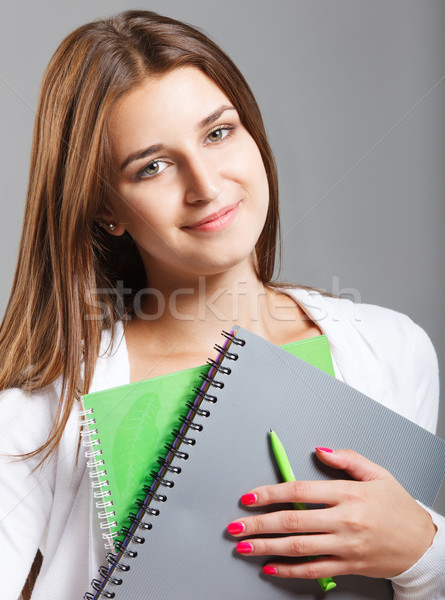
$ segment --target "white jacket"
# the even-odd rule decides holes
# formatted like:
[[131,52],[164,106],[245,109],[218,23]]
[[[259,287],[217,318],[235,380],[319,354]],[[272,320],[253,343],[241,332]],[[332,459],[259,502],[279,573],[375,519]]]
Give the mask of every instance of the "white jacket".
[[[46,440],[57,405],[61,379],[38,393],[28,394],[16,388],[0,393],[0,528],[0,548],[2,571],[1,600],[17,600],[24,584],[37,549],[41,549],[44,556],[42,567],[32,595],[33,600],[49,600],[60,598],[79,600],[90,587],[90,580],[97,576],[98,567],[106,563],[103,542],[96,518],[86,463],[82,450],[76,464],[79,429],[78,410],[72,413],[57,451],[41,468],[32,472],[39,459],[12,461],[3,454],[19,454],[32,451]],[[438,365],[434,349],[426,333],[403,314],[373,305],[353,304],[350,300],[329,298],[302,289],[286,290],[327,336],[330,344],[337,377],[432,432],[436,430],[439,396]],[[445,518],[430,510],[433,519],[438,528],[433,544],[415,565],[392,580],[395,600],[437,600],[445,597]],[[118,322],[114,344],[109,348],[110,332],[104,330],[100,356],[97,362],[91,392],[129,383],[130,370],[122,323]]]

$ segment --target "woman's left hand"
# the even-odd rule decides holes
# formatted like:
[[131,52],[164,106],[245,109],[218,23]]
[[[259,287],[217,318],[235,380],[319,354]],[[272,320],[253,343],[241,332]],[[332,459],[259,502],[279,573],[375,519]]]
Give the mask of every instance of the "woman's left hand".
[[[278,503],[293,503],[297,502],[325,504],[325,509],[287,510],[240,518],[229,525],[229,532],[238,537],[248,538],[236,546],[239,553],[253,555],[280,555],[290,557],[318,556],[315,560],[299,562],[295,564],[269,563],[263,571],[276,576],[315,579],[344,574],[359,574],[372,577],[391,578],[405,571],[419,559],[432,543],[436,528],[430,516],[408,493],[388,471],[351,450],[322,451],[317,449],[317,457],[328,466],[346,471],[355,480],[309,481],[297,481],[259,487],[241,497],[242,503],[257,507]],[[289,534],[284,537],[250,537],[264,534]],[[304,533],[312,535],[291,535]]]

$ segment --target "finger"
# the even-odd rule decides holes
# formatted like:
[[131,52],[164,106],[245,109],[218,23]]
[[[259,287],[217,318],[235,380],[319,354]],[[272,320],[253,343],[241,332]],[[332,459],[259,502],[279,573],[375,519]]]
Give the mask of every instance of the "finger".
[[312,560],[307,560],[293,564],[274,562],[268,563],[263,568],[263,573],[274,576],[284,578],[322,579],[339,575],[352,574],[351,566],[340,558],[330,556],[324,557],[320,556]]
[[295,502],[333,505],[338,503],[341,499],[342,491],[345,481],[339,480],[331,481],[322,480],[318,481],[294,481],[264,486],[256,488],[245,494],[241,498],[242,505],[257,506],[262,506],[279,503]]
[[303,533],[337,532],[338,528],[337,520],[332,516],[332,509],[316,509],[312,510],[287,510],[277,511],[260,515],[255,515],[244,517],[234,521],[228,525],[228,532],[235,536],[249,536],[253,535]]
[[300,535],[275,538],[261,538],[247,539],[237,544],[236,550],[239,554],[255,556],[271,555],[295,557],[308,557],[318,555],[332,554],[335,550],[335,535],[329,534],[321,534],[319,535]]
[[358,453],[353,450],[349,449],[332,450],[327,448],[316,448],[316,454],[318,459],[325,464],[333,468],[344,470],[352,477],[356,480],[363,481],[369,481],[379,479],[385,479],[392,476],[387,470]]

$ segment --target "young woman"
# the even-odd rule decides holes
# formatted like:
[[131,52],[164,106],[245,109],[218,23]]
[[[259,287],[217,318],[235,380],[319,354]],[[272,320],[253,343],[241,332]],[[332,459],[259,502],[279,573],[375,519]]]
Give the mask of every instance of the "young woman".
[[[44,75],[35,124],[27,202],[16,275],[0,334],[1,513],[0,534],[3,573],[3,600],[18,598],[38,551],[44,556],[32,595],[33,600],[59,597],[62,590],[70,590],[70,597],[81,598],[104,559],[103,541],[95,521],[86,462],[79,447],[79,395],[203,364],[221,331],[236,322],[278,345],[326,333],[338,377],[430,430],[435,430],[438,406],[438,373],[435,352],[425,332],[404,315],[374,306],[361,305],[358,321],[353,303],[300,287],[273,282],[277,237],[279,233],[277,175],[258,107],[245,80],[227,56],[204,35],[188,25],[149,12],[134,10],[79,27],[60,44]],[[441,598],[445,592],[442,565],[445,546],[445,519],[419,504],[383,469],[348,449],[318,450],[316,455],[323,463],[348,472],[354,480],[304,483],[297,488],[285,483],[245,491],[257,506],[278,502],[315,501],[330,505],[327,511],[307,511],[294,524],[295,538],[261,537],[252,542],[251,554],[292,556],[323,555],[319,560],[293,565],[269,562],[265,571],[275,577],[314,578],[352,573],[392,579],[396,600]],[[290,530],[286,510],[243,520],[243,538],[257,533],[278,534]],[[298,543],[300,531],[321,532]]]

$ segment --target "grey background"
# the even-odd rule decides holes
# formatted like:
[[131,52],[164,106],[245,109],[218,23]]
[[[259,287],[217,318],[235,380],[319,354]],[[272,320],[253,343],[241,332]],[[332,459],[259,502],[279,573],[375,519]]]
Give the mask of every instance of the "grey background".
[[[24,1],[3,7],[0,46],[0,166],[0,191],[3,214],[0,224],[2,244],[0,314],[4,313],[15,266],[27,183],[33,122],[39,86],[45,67],[60,41],[74,28],[86,22],[130,8],[145,8],[183,20],[203,29],[228,52],[248,80],[260,104],[278,165],[280,177],[284,266],[281,278],[354,296],[359,301],[382,305],[406,313],[427,331],[436,347],[442,372],[445,365],[445,325],[442,308],[445,304],[445,237],[442,233],[445,222],[445,121],[442,110],[445,105],[445,1],[435,0],[274,0],[227,0],[223,2],[169,0],[133,3],[114,0],[63,2],[54,0]],[[438,433],[445,438],[445,410],[442,403]],[[445,514],[445,489],[435,506]]]

